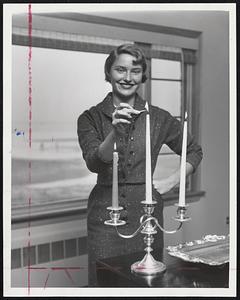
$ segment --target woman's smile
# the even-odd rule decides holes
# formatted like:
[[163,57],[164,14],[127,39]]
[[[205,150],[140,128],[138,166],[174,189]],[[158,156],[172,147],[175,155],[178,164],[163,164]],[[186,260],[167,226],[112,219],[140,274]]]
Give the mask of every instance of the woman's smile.
[[119,85],[124,89],[130,89],[135,85],[133,84],[125,83],[119,82]]

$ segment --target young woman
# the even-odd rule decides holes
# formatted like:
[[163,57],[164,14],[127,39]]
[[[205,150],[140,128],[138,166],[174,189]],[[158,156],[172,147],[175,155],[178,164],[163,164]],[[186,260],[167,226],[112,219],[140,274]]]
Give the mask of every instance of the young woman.
[[[109,212],[106,208],[112,204],[112,160],[114,145],[116,143],[119,156],[118,174],[119,190],[119,205],[124,208],[120,217],[128,223],[120,229],[125,234],[132,234],[140,224],[139,219],[143,213],[141,201],[145,200],[145,123],[146,115],[144,111],[146,102],[136,93],[141,84],[147,80],[146,73],[147,66],[145,57],[141,49],[131,44],[124,44],[111,52],[105,63],[105,78],[112,86],[112,90],[103,101],[81,114],[78,120],[78,137],[85,161],[89,170],[98,174],[97,183],[90,194],[88,202],[88,214],[87,218],[88,234],[89,280],[89,286],[97,286],[97,281],[95,263],[97,258],[104,258],[144,250],[143,236],[139,235],[131,239],[123,239],[117,235],[114,227],[104,225],[104,221],[109,219]],[[155,106],[149,105],[151,125],[152,173],[154,172],[158,155],[163,144],[167,144],[175,153],[181,155],[182,139],[182,128],[181,123],[166,111]],[[153,197],[157,202],[154,214],[163,226],[163,203],[161,195],[167,192],[180,182],[180,171],[176,170],[173,174],[165,179],[155,183],[153,190]],[[202,148],[194,142],[192,137],[188,133],[186,176],[196,169],[202,158]],[[160,231],[155,238],[154,247],[163,247],[163,235]]]

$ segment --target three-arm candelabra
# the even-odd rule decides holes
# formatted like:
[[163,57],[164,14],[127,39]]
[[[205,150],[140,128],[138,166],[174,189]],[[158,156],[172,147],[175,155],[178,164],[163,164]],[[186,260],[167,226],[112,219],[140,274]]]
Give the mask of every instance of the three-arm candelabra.
[[181,154],[180,182],[179,201],[178,205],[177,215],[174,219],[180,223],[176,230],[170,231],[165,230],[159,223],[156,217],[153,216],[154,209],[157,202],[152,199],[152,183],[151,160],[150,122],[150,115],[147,101],[145,108],[147,113],[146,116],[146,170],[145,174],[146,186],[146,190],[145,201],[142,201],[144,213],[140,219],[140,225],[132,235],[126,235],[122,234],[118,231],[118,227],[127,223],[120,219],[120,213],[123,208],[118,205],[118,170],[117,166],[118,160],[118,153],[116,150],[116,143],[114,144],[113,161],[113,174],[112,197],[112,206],[107,208],[110,212],[110,220],[105,221],[106,225],[114,226],[118,235],[124,239],[132,238],[140,232],[144,235],[144,241],[147,247],[144,249],[146,253],[143,259],[132,264],[131,269],[134,272],[138,274],[149,275],[157,274],[165,271],[166,267],[163,263],[155,260],[151,254],[152,248],[151,246],[154,240],[154,235],[157,234],[157,228],[168,234],[176,233],[182,226],[183,223],[191,219],[186,216],[185,191],[186,165],[187,130],[187,113],[185,113],[185,117],[183,129],[182,156]]
[[120,219],[120,215],[122,207],[115,208],[113,207],[109,207],[106,209],[110,210],[110,217],[111,219],[104,222],[106,225],[110,225],[115,227],[118,235],[123,238],[127,239],[132,238],[140,232],[145,235],[143,239],[146,245],[145,251],[146,253],[142,260],[136,262],[131,265],[131,270],[137,274],[148,275],[153,275],[161,273],[166,270],[166,266],[162,262],[155,260],[151,254],[152,248],[151,246],[154,241],[154,235],[157,234],[157,229],[159,229],[165,233],[172,234],[177,232],[182,226],[183,222],[190,220],[190,218],[186,217],[186,206],[178,206],[177,213],[176,217],[173,219],[179,222],[177,229],[170,231],[164,229],[159,223],[156,217],[153,216],[154,209],[157,202],[153,201],[150,203],[146,201],[142,201],[144,213],[140,219],[140,224],[136,231],[130,235],[126,235],[122,234],[118,231],[118,226],[126,225],[126,221]]

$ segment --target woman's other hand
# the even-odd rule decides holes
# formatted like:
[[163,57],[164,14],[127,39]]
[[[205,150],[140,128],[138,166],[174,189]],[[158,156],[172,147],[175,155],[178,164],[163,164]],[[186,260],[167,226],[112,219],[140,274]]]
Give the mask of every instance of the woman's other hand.
[[154,186],[160,194],[164,194],[168,192],[173,188],[176,186],[175,180],[174,182],[171,178],[164,178],[166,179],[158,180],[153,180],[153,184]]
[[[168,177],[160,180],[153,180],[153,184],[160,194],[164,194],[166,193],[176,186],[180,181],[180,168]],[[186,162],[186,177],[193,173],[193,167],[190,162]]]

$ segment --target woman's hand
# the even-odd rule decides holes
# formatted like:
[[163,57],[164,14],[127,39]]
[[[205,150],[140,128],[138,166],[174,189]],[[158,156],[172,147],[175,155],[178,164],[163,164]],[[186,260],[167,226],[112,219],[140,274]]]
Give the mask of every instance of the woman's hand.
[[[168,177],[161,180],[153,180],[153,184],[160,194],[164,194],[166,193],[176,186],[180,181],[180,168]],[[188,162],[186,162],[186,177],[190,175],[193,171],[194,170],[192,165]]]
[[133,107],[126,103],[120,103],[118,107],[116,107],[116,108],[112,115],[112,123],[114,127],[118,133],[123,133],[123,129],[125,128],[126,124],[131,124],[132,114],[136,114],[134,115],[141,113],[142,111],[135,110]]
[[170,178],[166,178],[161,180],[153,180],[153,184],[154,186],[160,194],[164,194],[166,193],[176,186],[176,182],[174,181],[169,177]]
[[133,107],[126,103],[120,103],[118,107],[117,106],[112,116],[112,123],[114,128],[106,137],[104,141],[100,144],[99,149],[99,153],[104,161],[109,161],[109,163],[112,159],[112,153],[114,148],[114,144],[116,141],[116,133],[119,135],[123,135],[126,133],[125,128],[126,130],[125,126],[131,123],[132,115],[133,114],[139,114],[146,110],[141,110],[139,111],[134,109]]

